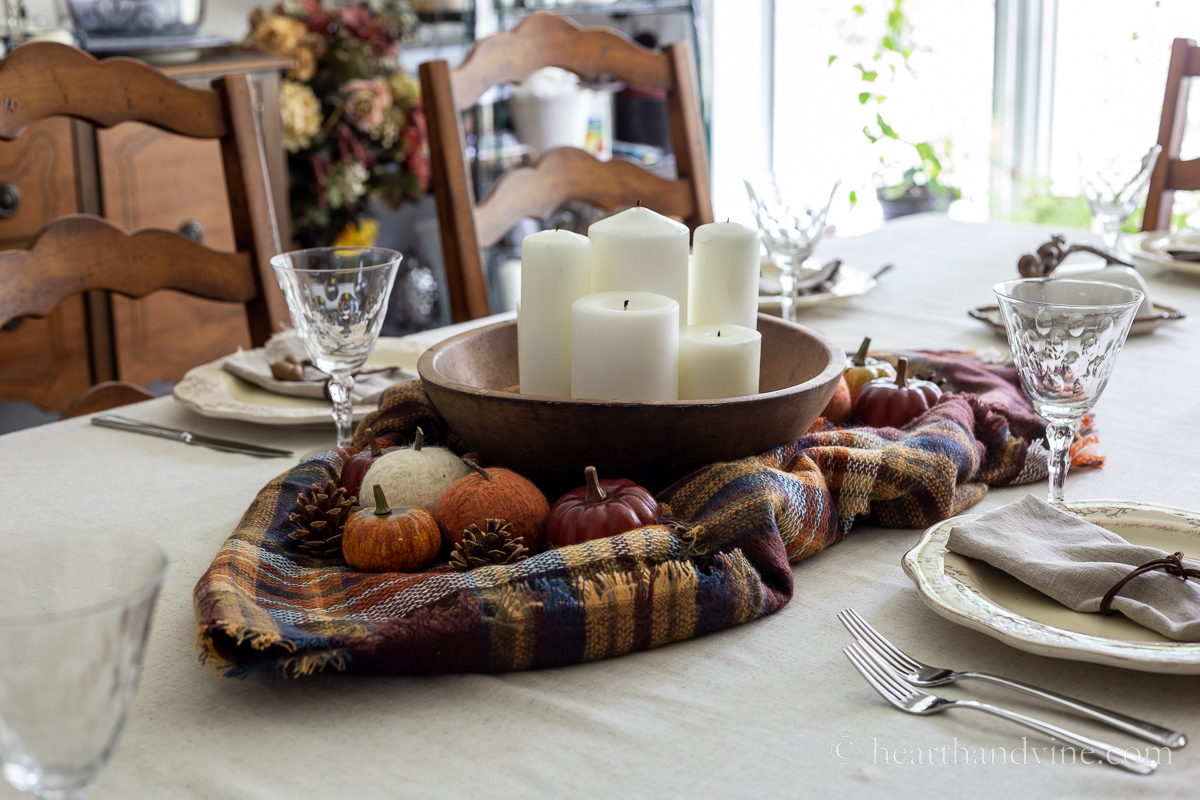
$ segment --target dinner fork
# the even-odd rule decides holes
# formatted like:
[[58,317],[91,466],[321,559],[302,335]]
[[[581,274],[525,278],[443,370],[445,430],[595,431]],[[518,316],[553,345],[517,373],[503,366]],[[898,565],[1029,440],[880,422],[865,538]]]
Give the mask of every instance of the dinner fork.
[[1077,734],[1050,723],[986,703],[972,700],[946,700],[921,691],[900,678],[880,659],[856,643],[852,643],[843,651],[871,686],[892,705],[904,712],[917,715],[928,715],[956,707],[980,710],[1026,726],[1053,738],[1059,739],[1075,747],[1101,755],[1110,764],[1138,774],[1148,775],[1156,770],[1159,762],[1142,756],[1134,750],[1128,750]]
[[988,673],[966,671],[962,672],[931,666],[918,661],[899,649],[884,637],[850,607],[837,614],[839,619],[864,648],[875,654],[901,677],[916,686],[938,686],[962,679],[978,680],[1019,690],[1107,724],[1132,735],[1165,747],[1176,749],[1186,745],[1187,738],[1184,734],[1110,710],[1014,680]]

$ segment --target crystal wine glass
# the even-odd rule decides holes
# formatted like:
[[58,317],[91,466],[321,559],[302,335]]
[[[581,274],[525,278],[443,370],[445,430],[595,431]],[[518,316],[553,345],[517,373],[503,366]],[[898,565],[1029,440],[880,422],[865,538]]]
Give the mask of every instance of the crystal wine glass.
[[810,258],[820,241],[825,229],[828,212],[840,181],[835,183],[828,196],[810,205],[782,187],[773,174],[753,181],[744,181],[760,233],[770,259],[781,272],[780,282],[783,286],[783,293],[779,300],[784,318],[795,322],[795,306],[805,278],[819,274],[822,266]]
[[1069,463],[1069,449],[1074,437],[1073,423],[1090,411],[1106,386],[1144,293],[1115,283],[1061,279],[1022,279],[997,284],[993,289],[997,295],[1010,346],[1024,392],[1037,414],[1046,421],[1049,450],[1049,502],[1062,502]]
[[330,376],[329,389],[337,431],[337,447],[350,446],[353,434],[353,414],[351,394],[354,382],[353,372],[364,365],[376,343],[384,319],[401,254],[390,249],[358,247],[330,247],[294,251],[275,256],[271,262],[286,299],[292,320],[308,355],[318,369]]
[[50,799],[83,798],[81,791],[107,760],[116,742],[137,683],[154,603],[168,563],[164,553],[154,545],[109,535],[87,534],[16,536],[0,540],[0,761],[5,779],[16,788]]
[[1083,190],[1093,216],[1101,223],[1104,246],[1109,252],[1115,252],[1118,243],[1120,225],[1130,217],[1142,200],[1161,149],[1157,143],[1139,158],[1117,157],[1090,157],[1079,153]]

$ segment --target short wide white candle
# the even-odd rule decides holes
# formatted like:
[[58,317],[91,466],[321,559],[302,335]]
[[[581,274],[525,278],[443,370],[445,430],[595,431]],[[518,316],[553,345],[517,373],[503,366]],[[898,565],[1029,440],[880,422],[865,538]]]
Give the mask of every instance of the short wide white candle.
[[699,226],[694,233],[692,263],[689,287],[689,324],[737,325],[752,329],[757,329],[760,264],[760,240],[758,231],[741,224],[732,222],[718,222]]
[[571,397],[571,303],[591,291],[591,254],[588,238],[569,231],[542,231],[525,237],[522,241],[521,279],[521,309],[518,336],[518,363],[520,390],[521,394],[563,397]]
[[629,401],[677,400],[679,382],[678,362],[679,348],[679,304],[672,298],[652,293],[627,291],[592,294],[578,299],[572,304],[572,397]]
[[679,400],[703,400],[747,396],[759,393],[759,383],[761,348],[761,334],[757,331],[743,326],[731,325],[691,325],[681,330],[679,344]]
[[635,207],[592,224],[587,231],[592,245],[592,291],[596,293],[614,291],[637,291],[661,294],[676,300],[680,309],[680,326],[688,324],[688,258],[690,234],[686,226],[644,207]]

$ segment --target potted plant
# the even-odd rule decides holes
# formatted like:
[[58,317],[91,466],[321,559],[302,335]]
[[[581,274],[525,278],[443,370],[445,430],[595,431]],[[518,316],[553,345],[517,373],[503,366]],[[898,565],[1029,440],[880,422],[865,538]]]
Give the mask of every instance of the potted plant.
[[[898,180],[892,180],[876,189],[876,195],[883,209],[884,219],[888,220],[910,214],[947,210],[950,203],[961,196],[960,190],[942,183],[939,179],[943,172],[942,160],[935,149],[935,144],[928,142],[911,143],[918,162],[904,168]],[[947,141],[941,145],[942,159],[949,155],[951,143]]]

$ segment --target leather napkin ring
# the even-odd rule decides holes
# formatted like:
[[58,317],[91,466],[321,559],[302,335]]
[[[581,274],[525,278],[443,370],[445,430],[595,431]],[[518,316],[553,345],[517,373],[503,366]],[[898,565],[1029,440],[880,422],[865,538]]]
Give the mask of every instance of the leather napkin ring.
[[1185,581],[1189,578],[1200,578],[1200,569],[1189,568],[1183,564],[1183,552],[1176,552],[1171,555],[1163,558],[1152,560],[1132,570],[1115,584],[1103,597],[1100,606],[1100,613],[1107,616],[1112,614],[1111,603],[1121,589],[1131,580],[1141,574],[1160,569]]

